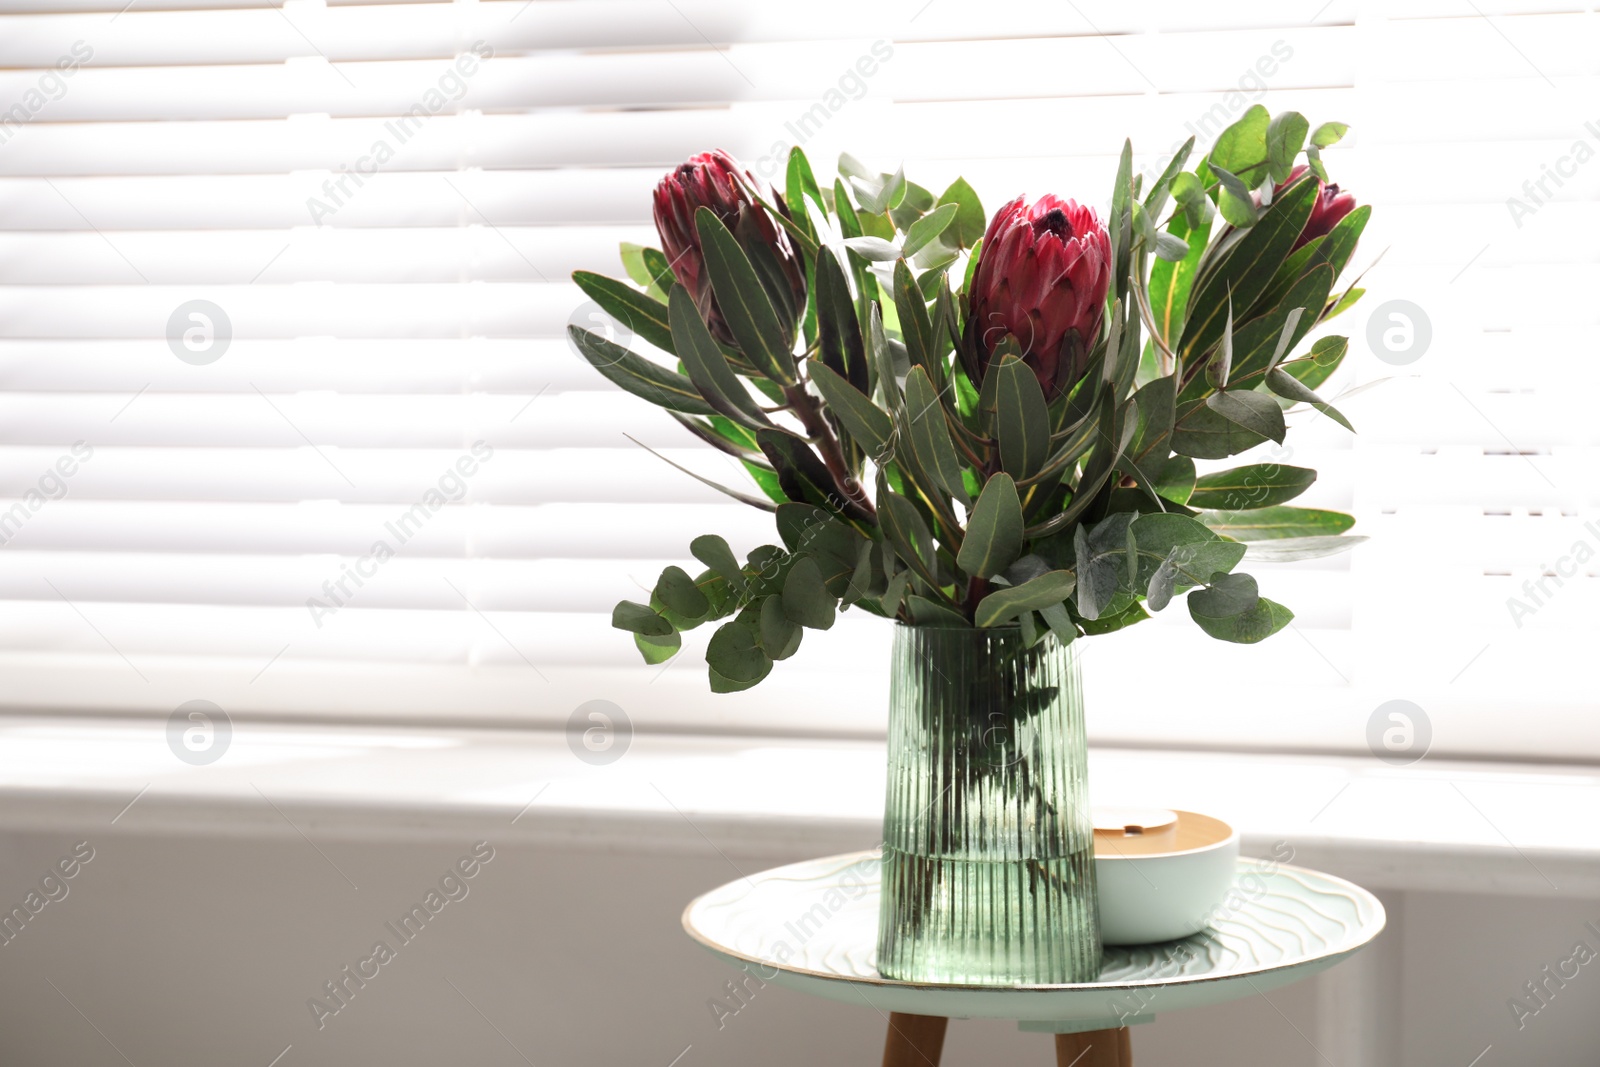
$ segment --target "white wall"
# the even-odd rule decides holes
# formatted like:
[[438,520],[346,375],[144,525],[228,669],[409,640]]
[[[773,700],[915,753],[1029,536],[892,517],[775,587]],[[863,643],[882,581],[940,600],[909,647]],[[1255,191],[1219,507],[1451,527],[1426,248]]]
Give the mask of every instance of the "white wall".
[[[319,1031],[305,1003],[342,967],[366,955],[390,921],[435,884],[446,866],[471,849],[471,837],[357,843],[311,831],[311,839],[154,834],[109,824],[119,805],[109,805],[104,819],[71,834],[62,829],[0,832],[0,903],[16,904],[77,841],[90,840],[96,854],[68,883],[68,896],[45,907],[0,953],[0,1063],[41,1067],[256,1065],[373,1064],[639,1065],[692,1067],[877,1062],[884,1026],[876,1013],[767,986],[719,1028],[708,1003],[735,974],[681,934],[678,913],[692,896],[747,871],[803,856],[730,852],[728,859],[604,848],[560,849],[520,840],[502,841],[468,888]],[[1415,1067],[1465,1067],[1491,1045],[1479,1066],[1594,1067],[1600,1044],[1600,961],[1589,965],[1518,1033],[1505,1002],[1544,965],[1568,957],[1590,921],[1600,928],[1600,902],[1414,893],[1385,899],[1400,920],[1380,944],[1344,967],[1365,988],[1399,987],[1358,1012],[1341,972],[1230,1006],[1169,1014],[1133,1032],[1140,1067],[1270,1064],[1274,1067],[1357,1066],[1356,1046],[1386,1040],[1379,1021],[1340,1036],[1356,1015],[1396,1020],[1403,1059],[1373,1060]],[[946,1063],[1050,1062],[1048,1038],[970,1020],[950,1027]],[[1318,1004],[1344,1005],[1336,1017],[1318,1018]]]

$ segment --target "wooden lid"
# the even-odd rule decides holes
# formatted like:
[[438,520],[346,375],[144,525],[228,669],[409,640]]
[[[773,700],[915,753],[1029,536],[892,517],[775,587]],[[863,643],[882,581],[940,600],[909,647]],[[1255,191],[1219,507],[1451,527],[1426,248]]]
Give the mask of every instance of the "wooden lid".
[[1178,810],[1143,808],[1095,808],[1093,813],[1095,853],[1098,858],[1146,857],[1197,851],[1224,843],[1233,836],[1233,830],[1227,823],[1209,816]]

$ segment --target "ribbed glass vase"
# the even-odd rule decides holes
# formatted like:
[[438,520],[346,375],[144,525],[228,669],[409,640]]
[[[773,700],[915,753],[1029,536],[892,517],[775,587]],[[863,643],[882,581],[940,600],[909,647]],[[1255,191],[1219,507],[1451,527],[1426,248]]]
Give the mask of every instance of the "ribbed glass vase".
[[1018,630],[899,626],[894,637],[888,739],[888,772],[877,967],[884,976],[907,981],[994,985],[1071,983],[1095,980],[1101,963],[1080,676],[1075,646],[1062,646],[1052,635],[1027,650]]

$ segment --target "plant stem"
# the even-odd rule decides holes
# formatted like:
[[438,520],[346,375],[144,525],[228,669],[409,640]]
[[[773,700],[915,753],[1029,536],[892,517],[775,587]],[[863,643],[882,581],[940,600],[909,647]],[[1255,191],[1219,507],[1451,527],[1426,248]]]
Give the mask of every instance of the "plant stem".
[[800,420],[808,435],[815,443],[841,497],[854,503],[870,517],[876,520],[876,513],[872,502],[846,463],[840,443],[822,412],[819,401],[808,393],[803,383],[783,388],[786,403]]

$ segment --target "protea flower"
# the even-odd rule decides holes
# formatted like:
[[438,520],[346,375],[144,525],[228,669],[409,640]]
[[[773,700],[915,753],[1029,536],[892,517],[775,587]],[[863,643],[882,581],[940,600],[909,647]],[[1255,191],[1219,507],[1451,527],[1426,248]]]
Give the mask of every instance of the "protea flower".
[[[1293,245],[1291,251],[1299,248],[1318,237],[1328,234],[1339,221],[1356,207],[1356,201],[1352,194],[1341,191],[1337,184],[1325,183],[1313,176],[1319,187],[1318,196],[1305,226]],[[1308,165],[1302,164],[1293,168],[1285,182],[1276,187],[1279,191],[1302,178],[1309,170]]]
[[750,194],[745,183],[760,189],[762,197],[787,213],[787,208],[779,196],[725,152],[717,150],[695,155],[660,179],[654,193],[654,218],[665,254],[679,283],[690,293],[713,335],[726,344],[735,343],[717,304],[704,264],[694,216],[699,207],[709,208],[727,225],[751,260],[781,318],[792,325],[804,307],[806,296],[805,270],[786,232]]
[[1111,271],[1110,237],[1094,209],[1047,194],[1029,208],[1021,196],[999,209],[988,226],[969,296],[969,314],[963,354],[970,377],[980,383],[997,346],[1008,336],[1014,338],[1026,362],[1035,373],[1048,400],[1070,389],[1085,374],[1090,351],[1098,338]]

